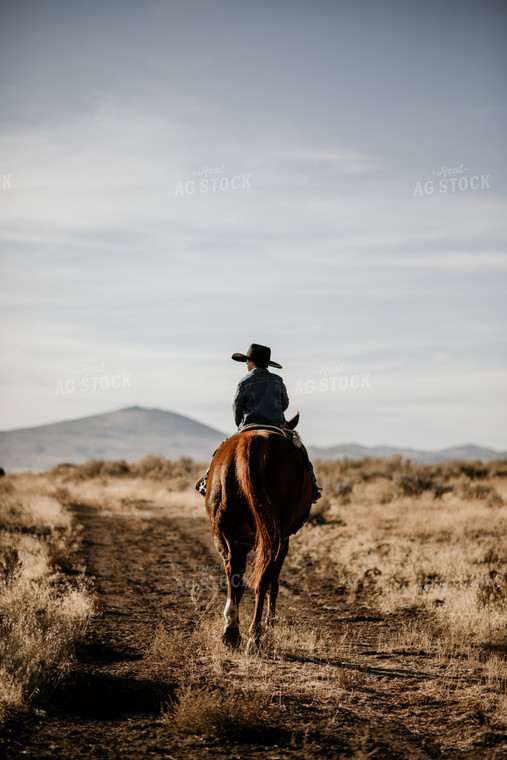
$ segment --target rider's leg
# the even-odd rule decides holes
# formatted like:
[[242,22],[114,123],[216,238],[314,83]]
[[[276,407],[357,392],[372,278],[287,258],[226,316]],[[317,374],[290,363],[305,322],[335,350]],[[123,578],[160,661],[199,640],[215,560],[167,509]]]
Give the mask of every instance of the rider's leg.
[[312,502],[317,501],[321,496],[320,487],[317,485],[315,473],[307,451],[297,431],[294,430],[288,431],[291,435],[293,443],[301,450],[306,470],[309,474],[312,484]]
[[317,501],[321,496],[321,491],[319,486],[317,485],[316,478],[314,471],[313,466],[307,455],[306,457],[305,466],[310,476],[312,484],[312,502]]

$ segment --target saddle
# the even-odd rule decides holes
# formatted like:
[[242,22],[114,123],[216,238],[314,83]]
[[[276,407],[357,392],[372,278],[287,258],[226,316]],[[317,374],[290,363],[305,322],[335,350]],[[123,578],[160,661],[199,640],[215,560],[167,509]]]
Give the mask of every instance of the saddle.
[[236,434],[240,434],[244,431],[250,429],[264,429],[273,431],[283,436],[292,442],[297,447],[301,449],[307,455],[307,453],[301,438],[297,431],[272,425],[260,423],[249,423],[242,427],[240,431]]
[[268,430],[273,431],[287,438],[292,441],[292,431],[288,430],[285,428],[273,425],[260,423],[248,423],[239,430],[237,434],[241,434],[243,432],[247,430],[256,429]]

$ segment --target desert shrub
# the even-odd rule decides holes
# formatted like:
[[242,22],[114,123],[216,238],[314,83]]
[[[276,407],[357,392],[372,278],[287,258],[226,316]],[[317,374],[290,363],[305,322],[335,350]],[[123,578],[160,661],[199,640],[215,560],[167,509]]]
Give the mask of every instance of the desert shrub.
[[433,493],[434,498],[439,498],[445,493],[453,490],[451,486],[444,486],[440,480],[435,479],[427,474],[422,470],[418,470],[413,474],[395,473],[393,477],[393,482],[402,496],[420,496],[423,492],[429,491]]
[[118,461],[107,461],[103,463],[101,475],[105,475],[113,477],[119,477],[130,476],[130,468],[127,462],[123,459]]
[[[0,674],[0,724],[16,710],[22,710],[33,700],[42,700],[49,695],[54,687],[67,671],[73,656],[75,643],[83,634],[92,611],[92,604],[87,585],[70,556],[75,537],[69,514],[54,497],[54,489],[31,476],[12,476],[12,481],[6,485],[0,504]],[[72,580],[62,572],[63,569],[70,571]]]
[[487,506],[495,507],[503,505],[503,499],[491,483],[473,483],[467,478],[461,477],[455,486],[458,494],[462,499],[467,501],[476,500],[486,500]]
[[131,472],[134,477],[142,477],[160,481],[166,481],[177,480],[177,487],[173,490],[182,490],[193,483],[203,472],[205,468],[202,464],[197,463],[188,457],[182,457],[175,461],[169,460],[161,455],[149,455],[136,464],[131,464]]
[[104,460],[92,458],[82,465],[78,466],[78,472],[86,478],[91,478],[100,476],[103,472],[103,469],[105,464]]
[[172,476],[172,462],[161,455],[148,455],[138,462],[132,465],[132,473],[134,477],[141,477],[156,480],[165,480]]
[[55,475],[64,476],[71,474],[75,474],[78,469],[77,465],[65,462],[58,465],[50,470],[51,473]]
[[454,491],[453,486],[444,485],[440,480],[436,479],[435,478],[432,490],[433,492],[434,498],[438,499],[439,498],[446,493]]
[[323,496],[314,504],[312,504],[309,522],[313,524],[323,524],[327,522],[328,513],[331,507],[331,502],[327,496]]
[[55,530],[63,530],[68,529],[71,523],[70,517],[60,502],[55,499],[48,489],[44,492],[40,490],[36,484],[20,482],[17,487],[11,487],[11,483],[6,483],[6,487],[3,492],[0,499],[0,524],[3,528],[17,532],[22,531],[42,535],[50,533]]
[[356,474],[356,482],[373,482],[380,479],[387,479],[391,480],[395,472],[406,471],[411,467],[409,462],[403,462],[401,454],[388,458],[383,458],[373,459],[365,457],[357,461]]
[[339,479],[322,481],[324,491],[334,496],[340,503],[345,504],[350,503],[350,496],[353,491],[354,484],[351,480],[346,481]]
[[353,483],[349,481],[341,482],[336,485],[334,491],[335,493],[342,502],[348,502],[350,501],[349,497],[353,490]]
[[[0,582],[7,584],[17,572],[19,567],[19,555],[17,549],[11,545],[1,545],[0,543],[0,568],[1,578]],[[0,538],[2,544],[5,539],[1,533]]]
[[180,492],[184,491],[188,488],[191,483],[191,479],[187,477],[183,476],[179,476],[174,478],[168,483],[168,487],[171,491],[175,491]]
[[111,461],[106,461],[102,459],[93,459],[89,460],[85,463],[76,467],[77,474],[81,475],[84,479],[105,476],[116,477],[130,476],[130,468],[125,460]]
[[480,461],[464,461],[460,463],[461,467],[461,472],[472,480],[475,479],[482,479],[487,477],[489,473],[487,465],[485,465]]
[[493,460],[488,463],[489,476],[497,478],[503,478],[507,477],[507,458],[502,460]]
[[[73,655],[76,642],[84,633],[91,611],[90,599],[81,590],[69,588],[57,589],[49,579],[39,579],[37,583],[26,584],[21,576],[4,588],[0,601],[0,684],[16,684],[19,696],[25,704],[35,699],[44,701],[68,670]],[[10,706],[3,704],[4,710]]]
[[318,480],[325,481],[331,483],[337,480],[349,480],[355,483],[366,483],[383,479],[392,480],[402,474],[409,478],[422,478],[428,480],[437,480],[444,484],[466,477],[470,480],[481,480],[494,477],[505,477],[507,473],[507,459],[488,462],[455,460],[432,464],[413,462],[409,460],[404,460],[400,454],[392,457],[374,459],[367,457],[357,460],[353,460],[346,457],[340,460],[315,460],[314,465]]
[[62,482],[81,482],[85,480],[102,477],[119,478],[138,477],[168,483],[172,490],[181,491],[192,485],[199,476],[204,473],[205,465],[194,462],[190,457],[182,457],[174,461],[167,459],[161,455],[148,455],[138,462],[129,464],[125,460],[107,461],[100,459],[91,459],[80,465],[62,464],[52,470],[52,474],[57,475]]
[[173,463],[173,477],[185,476],[193,473],[196,465],[192,459],[188,457],[181,457]]
[[385,488],[379,492],[378,498],[379,504],[388,504],[392,502],[395,497],[396,493],[395,489],[388,487],[390,488]]
[[424,475],[415,476],[398,472],[394,474],[393,481],[398,490],[402,495],[409,496],[420,496],[424,491],[432,489],[433,481],[429,478],[422,476]]
[[496,570],[492,569],[484,576],[479,581],[476,592],[476,600],[479,608],[491,606],[507,610],[507,574],[503,574]]
[[501,507],[504,505],[504,501],[500,494],[493,488],[486,500],[486,505],[489,507]]
[[163,722],[173,733],[183,735],[193,735],[217,738],[234,743],[258,740],[265,733],[267,726],[267,703],[258,693],[236,688],[231,688],[227,685],[204,686],[192,683],[181,686],[178,690],[173,701],[169,703],[163,714]]

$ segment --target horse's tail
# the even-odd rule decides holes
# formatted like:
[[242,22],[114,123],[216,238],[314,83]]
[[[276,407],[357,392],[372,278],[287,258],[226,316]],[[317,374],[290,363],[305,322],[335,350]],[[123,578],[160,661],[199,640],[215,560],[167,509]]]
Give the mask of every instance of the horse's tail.
[[263,574],[271,562],[275,560],[282,547],[282,534],[270,496],[265,474],[268,452],[267,437],[261,435],[249,436],[251,435],[240,436],[240,441],[236,454],[236,476],[240,491],[244,494],[255,522],[256,532],[255,547],[257,551],[250,575],[250,581],[255,589],[257,589]]

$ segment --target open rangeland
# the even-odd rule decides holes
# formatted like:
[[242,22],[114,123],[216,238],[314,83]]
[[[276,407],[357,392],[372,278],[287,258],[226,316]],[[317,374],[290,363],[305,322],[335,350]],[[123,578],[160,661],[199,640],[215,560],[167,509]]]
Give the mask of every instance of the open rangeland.
[[[187,460],[171,462],[152,456],[135,465],[92,461],[78,468],[67,464],[47,473],[6,476],[0,480],[0,689],[1,751],[8,759],[183,758],[422,758],[507,758],[507,537],[507,460],[487,464],[456,462],[422,467],[394,459],[316,463],[316,473],[325,495],[314,507],[310,520],[292,540],[280,579],[277,625],[263,636],[260,652],[224,648],[221,639],[226,578],[213,545],[203,498],[191,488],[202,468]],[[247,629],[254,602],[248,589],[242,603],[242,629]]]

